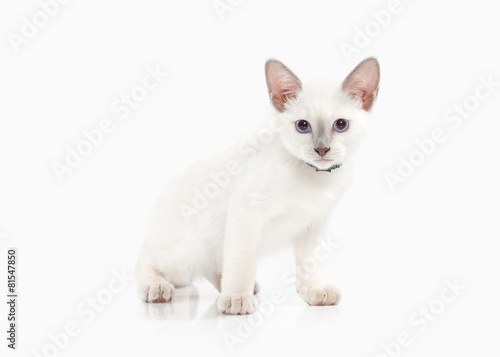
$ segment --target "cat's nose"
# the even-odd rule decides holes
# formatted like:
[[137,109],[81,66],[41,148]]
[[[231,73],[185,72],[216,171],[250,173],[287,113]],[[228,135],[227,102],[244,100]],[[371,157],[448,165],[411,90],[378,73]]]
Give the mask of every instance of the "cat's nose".
[[323,147],[325,148],[315,148],[314,150],[322,157],[324,157],[326,154],[330,149],[331,148],[327,148]]

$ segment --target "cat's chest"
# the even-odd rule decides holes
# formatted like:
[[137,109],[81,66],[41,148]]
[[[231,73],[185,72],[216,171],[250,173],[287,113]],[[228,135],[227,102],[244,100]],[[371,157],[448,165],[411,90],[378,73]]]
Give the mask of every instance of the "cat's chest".
[[335,198],[324,193],[324,195],[316,197],[311,196],[307,197],[295,196],[294,198],[284,199],[282,201],[271,206],[266,212],[262,233],[261,248],[263,252],[272,251],[290,245],[296,236],[305,231],[312,225],[316,225],[326,223],[335,206]]
[[282,217],[287,217],[291,220],[298,217],[313,219],[319,215],[327,214],[332,211],[335,205],[345,190],[345,187],[338,180],[331,180],[307,182],[301,182],[297,180],[289,182],[286,186],[282,186],[281,189],[276,189],[275,194],[270,196],[269,208],[268,213],[271,218]]
[[265,255],[282,249],[291,245],[300,232],[304,232],[311,224],[313,220],[313,216],[310,215],[310,211],[304,209],[300,207],[296,207],[282,212],[281,214],[275,215],[266,220],[262,230],[259,248],[259,255]]

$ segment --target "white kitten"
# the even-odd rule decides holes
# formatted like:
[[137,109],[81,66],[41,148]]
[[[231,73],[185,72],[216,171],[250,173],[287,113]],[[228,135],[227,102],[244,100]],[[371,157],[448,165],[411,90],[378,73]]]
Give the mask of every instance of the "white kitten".
[[254,295],[258,290],[255,280],[257,258],[275,249],[293,245],[297,267],[297,292],[309,305],[333,305],[340,301],[340,291],[333,286],[325,284],[319,269],[306,272],[302,267],[307,258],[311,257],[319,241],[323,238],[330,214],[350,183],[353,170],[353,156],[366,134],[370,118],[370,110],[377,96],[379,80],[379,66],[376,59],[368,58],[359,64],[340,85],[317,81],[304,85],[281,61],[268,60],[265,67],[270,98],[277,111],[275,124],[280,130],[273,138],[268,135],[257,151],[251,147],[248,140],[238,142],[182,169],[169,183],[153,210],[150,226],[136,268],[140,298],[148,302],[166,302],[172,299],[175,287],[185,286],[201,275],[207,278],[221,293],[218,303],[219,312],[231,314],[247,314],[255,311],[257,303]]

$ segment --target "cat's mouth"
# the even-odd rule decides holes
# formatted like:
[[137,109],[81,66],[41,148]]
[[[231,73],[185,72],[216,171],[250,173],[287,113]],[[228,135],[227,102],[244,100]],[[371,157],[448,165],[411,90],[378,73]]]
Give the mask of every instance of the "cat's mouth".
[[[335,169],[339,168],[342,164],[343,163],[338,164],[334,164],[329,167],[325,168],[320,168],[315,165],[308,162],[304,161],[305,163],[315,169],[316,169],[316,171],[330,172]],[[327,162],[332,160],[328,160],[322,159],[317,161],[320,162]]]

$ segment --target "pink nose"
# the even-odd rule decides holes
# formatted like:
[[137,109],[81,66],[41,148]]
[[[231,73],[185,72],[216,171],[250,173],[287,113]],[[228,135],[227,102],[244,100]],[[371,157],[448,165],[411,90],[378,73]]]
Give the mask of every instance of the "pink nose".
[[315,148],[314,150],[322,157],[324,157],[326,154],[330,149],[331,148]]

